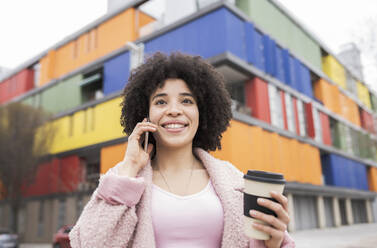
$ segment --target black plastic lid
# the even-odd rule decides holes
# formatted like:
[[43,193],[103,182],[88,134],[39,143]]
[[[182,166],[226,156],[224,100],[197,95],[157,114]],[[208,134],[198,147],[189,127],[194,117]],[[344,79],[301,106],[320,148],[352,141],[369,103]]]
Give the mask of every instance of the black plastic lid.
[[280,184],[285,184],[286,182],[284,178],[283,174],[278,173],[274,173],[270,172],[253,170],[248,170],[247,174],[244,175],[244,178],[249,180],[253,180],[267,183]]

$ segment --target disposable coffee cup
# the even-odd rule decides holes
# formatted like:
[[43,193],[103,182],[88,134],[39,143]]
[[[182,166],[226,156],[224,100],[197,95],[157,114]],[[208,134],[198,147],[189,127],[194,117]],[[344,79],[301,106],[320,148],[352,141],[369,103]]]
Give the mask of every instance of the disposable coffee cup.
[[274,191],[278,193],[283,193],[285,184],[285,180],[283,175],[278,173],[274,173],[262,171],[250,170],[244,176],[244,229],[246,236],[254,239],[263,240],[270,240],[270,235],[262,231],[255,229],[252,224],[255,223],[266,225],[269,225],[264,222],[254,218],[250,216],[250,210],[256,210],[268,214],[276,216],[275,212],[269,209],[264,207],[257,204],[257,198],[263,198],[271,200],[277,202],[275,199],[271,198],[270,192]]

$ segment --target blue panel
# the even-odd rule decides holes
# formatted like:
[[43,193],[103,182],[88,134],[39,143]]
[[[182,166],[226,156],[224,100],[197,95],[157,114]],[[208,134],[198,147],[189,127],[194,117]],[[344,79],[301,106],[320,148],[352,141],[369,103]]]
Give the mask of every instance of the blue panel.
[[259,69],[263,71],[265,71],[264,54],[264,46],[262,40],[262,35],[259,31],[255,30],[253,23],[245,22],[245,40],[246,48],[247,62],[252,64]]
[[205,58],[216,56],[225,52],[229,52],[246,61],[245,32],[244,22],[233,14],[228,10],[224,8],[220,8],[210,13],[160,36],[145,42],[145,53],[150,54],[159,51],[167,53],[170,53],[174,51],[180,51],[186,53],[199,55]]
[[104,64],[103,78],[104,78],[103,82],[104,92],[105,95],[121,90],[124,88],[128,80],[129,75],[130,61],[129,52],[126,52],[107,61]]
[[284,82],[289,85],[292,79],[291,80],[290,67],[290,58],[289,51],[286,49],[282,49],[282,56],[283,64],[284,74],[284,78],[283,82]]
[[276,51],[275,63],[276,65],[276,75],[273,75],[282,82],[285,83],[285,73],[284,64],[283,53],[283,49],[276,45],[275,47]]
[[356,185],[357,189],[364,190],[369,190],[368,179],[367,170],[366,166],[360,163],[356,162],[354,162],[357,169],[357,175],[356,179],[357,179]]
[[310,72],[308,68],[304,65],[301,64],[301,77],[300,88],[302,93],[309,97],[313,99],[313,92],[311,82]]
[[301,83],[302,79],[301,66],[301,62],[299,60],[295,59],[293,61],[293,67],[295,78],[295,84],[293,88],[300,92],[301,92]]
[[348,188],[351,188],[363,190],[368,190],[368,186],[367,171],[365,165],[361,164],[349,159],[333,154],[327,154],[321,156],[322,169],[324,176],[326,185],[330,185]]
[[289,58],[289,73],[288,71],[289,77],[289,81],[286,81],[287,85],[288,85],[292,88],[297,90],[297,86],[298,82],[297,83],[296,68],[296,63],[298,63],[298,62],[295,58],[290,55]]
[[263,35],[264,54],[265,60],[265,64],[266,72],[271,75],[275,77],[276,77],[276,48],[275,50],[276,45],[275,41],[271,39],[268,35]]

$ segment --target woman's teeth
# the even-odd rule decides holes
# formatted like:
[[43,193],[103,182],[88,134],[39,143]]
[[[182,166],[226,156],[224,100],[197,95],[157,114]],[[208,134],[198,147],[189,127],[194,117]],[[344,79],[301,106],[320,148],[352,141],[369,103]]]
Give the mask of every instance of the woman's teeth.
[[169,124],[164,126],[165,128],[174,129],[182,128],[186,125],[178,124]]

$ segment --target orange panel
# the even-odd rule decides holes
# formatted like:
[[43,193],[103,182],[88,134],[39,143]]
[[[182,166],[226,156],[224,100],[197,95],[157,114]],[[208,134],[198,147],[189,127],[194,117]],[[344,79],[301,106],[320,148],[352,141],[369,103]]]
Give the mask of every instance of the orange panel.
[[281,173],[280,158],[280,144],[279,135],[276,133],[272,133],[270,134],[271,144],[270,154],[271,162],[271,172],[274,172]]
[[265,150],[263,146],[260,144],[263,144],[263,132],[264,132],[261,127],[255,126],[251,126],[252,140],[251,139],[252,146],[251,151],[252,161],[252,169],[257,170],[263,170],[263,167],[265,163],[265,155],[264,157]]
[[41,72],[40,77],[39,86],[43,86],[45,84],[49,82],[53,79],[56,78],[55,71],[56,64],[55,63],[56,51],[54,50],[50,50],[47,55],[40,60],[41,68]]
[[74,57],[74,51],[77,41],[75,40],[64,45],[58,49],[57,48],[56,57],[56,77],[60,77],[71,71],[73,71],[77,66],[77,60],[80,55],[78,47],[77,50],[77,58]]
[[331,85],[332,97],[331,99],[332,103],[332,108],[331,110],[336,113],[340,115],[341,115],[340,103],[339,99],[341,94],[337,86],[335,85]]
[[110,52],[120,48],[124,46],[127,42],[132,41],[136,39],[134,20],[135,10],[131,8],[126,10],[103,23],[98,26],[98,50],[99,56],[104,56]]
[[369,189],[371,191],[377,192],[377,168],[375,167],[369,167],[368,172]]
[[281,157],[280,166],[286,180],[288,181],[292,181],[291,162],[291,156],[289,148],[289,140],[291,139],[281,136],[280,135],[280,139],[279,139],[281,143],[280,150],[281,148]]
[[301,159],[300,153],[301,153],[298,141],[294,139],[291,139],[289,143],[290,143],[290,147],[291,163],[292,180],[295,181],[299,182],[300,180]]
[[234,165],[240,170],[245,173],[247,170],[252,169],[253,165],[253,157],[251,156],[252,146],[252,134],[248,125],[237,121],[231,120],[231,126],[224,135],[228,135],[228,137],[222,141],[224,152],[213,152],[212,154],[217,157],[221,159],[226,160],[230,162]]
[[112,146],[104,147],[101,149],[100,168],[100,173],[102,174],[106,173],[109,169],[113,167],[119,162],[123,160],[127,147],[127,143],[123,143],[121,144],[114,145]]

